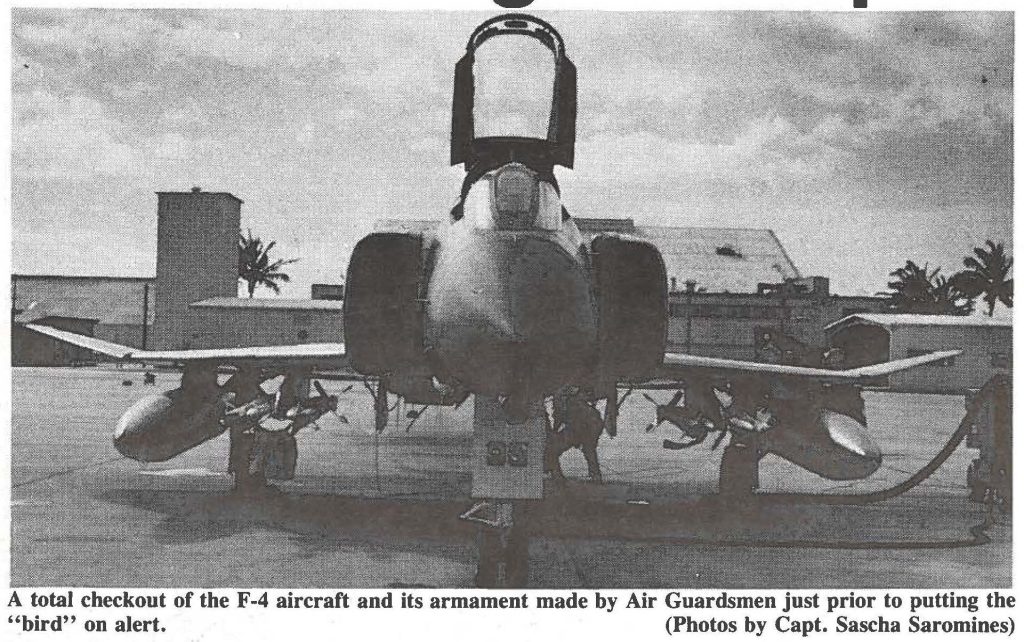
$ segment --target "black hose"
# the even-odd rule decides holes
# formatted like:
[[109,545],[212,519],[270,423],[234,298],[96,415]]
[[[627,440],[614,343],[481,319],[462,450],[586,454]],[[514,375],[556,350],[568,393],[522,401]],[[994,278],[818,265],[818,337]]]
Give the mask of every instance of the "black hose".
[[715,540],[699,538],[657,538],[658,543],[674,545],[682,544],[691,545],[700,544],[726,547],[757,548],[799,548],[837,550],[911,550],[969,548],[987,544],[992,541],[986,532],[992,525],[991,517],[987,516],[982,522],[969,527],[970,538],[942,540],[876,541],[830,541],[794,539],[788,540],[765,540],[757,539]]

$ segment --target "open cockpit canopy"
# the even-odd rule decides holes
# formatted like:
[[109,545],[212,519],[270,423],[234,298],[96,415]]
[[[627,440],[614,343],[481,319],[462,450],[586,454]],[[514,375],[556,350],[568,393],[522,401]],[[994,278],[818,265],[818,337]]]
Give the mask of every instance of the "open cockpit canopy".
[[[451,141],[451,165],[464,164],[468,172],[483,174],[506,163],[519,162],[544,175],[550,174],[554,165],[572,168],[574,157],[576,106],[576,68],[566,56],[563,39],[552,26],[543,20],[524,14],[506,14],[486,21],[477,27],[469,38],[465,54],[456,65],[454,87]],[[488,62],[484,52],[478,52],[481,45],[495,37],[509,35],[526,36],[544,44],[554,57],[553,77],[546,134],[542,139],[543,128],[536,123],[536,98],[541,95],[547,100],[546,92],[529,91],[526,97],[522,91],[533,79],[519,76],[515,65],[498,66],[495,76],[482,79],[481,88],[488,90],[488,94],[477,96],[477,85],[474,75],[474,64]],[[507,55],[518,56],[526,51],[521,48],[503,48]],[[494,113],[496,107],[512,108],[503,117]],[[486,117],[488,122],[477,122],[477,116]],[[479,106],[487,113],[476,113]],[[512,113],[519,107],[522,113]]]

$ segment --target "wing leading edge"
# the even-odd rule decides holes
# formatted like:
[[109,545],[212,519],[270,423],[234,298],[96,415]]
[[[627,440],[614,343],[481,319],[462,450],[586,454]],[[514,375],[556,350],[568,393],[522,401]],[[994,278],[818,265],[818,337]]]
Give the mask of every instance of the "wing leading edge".
[[[58,340],[124,361],[154,363],[172,363],[207,362],[221,364],[256,364],[266,366],[311,366],[323,369],[349,369],[344,343],[318,343],[275,346],[257,346],[234,348],[154,351],[142,350],[38,324],[27,324],[25,327]],[[771,376],[786,376],[838,382],[858,382],[884,376],[960,355],[960,350],[934,352],[918,356],[844,370],[835,370],[719,358],[677,353],[666,353],[656,376],[658,379],[681,380],[696,370],[714,374],[715,372]]]
[[319,368],[344,368],[348,366],[344,343],[317,343],[274,346],[257,346],[234,348],[152,351],[138,349],[38,324],[27,324],[25,327],[58,340],[124,361],[168,364],[203,362],[232,365],[251,364],[265,366],[313,366]]
[[949,350],[844,370],[838,370],[736,360],[676,353],[666,353],[658,374],[661,379],[684,379],[686,374],[698,370],[726,373],[744,373],[752,375],[770,375],[808,378],[822,381],[853,382],[862,381],[895,373],[956,356],[962,354],[961,350]]

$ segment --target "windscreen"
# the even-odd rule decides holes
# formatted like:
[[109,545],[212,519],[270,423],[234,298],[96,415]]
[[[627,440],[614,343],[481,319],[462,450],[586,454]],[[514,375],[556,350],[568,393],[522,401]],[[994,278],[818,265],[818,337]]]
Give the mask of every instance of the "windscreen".
[[466,221],[476,229],[489,230],[520,231],[534,230],[555,231],[561,228],[562,208],[558,193],[550,183],[538,179],[537,174],[520,164],[514,162],[486,175],[472,186],[464,202],[463,209]]
[[474,137],[514,136],[541,139],[547,139],[555,75],[554,57],[545,45],[533,38],[513,37],[498,37],[488,40],[475,51]]

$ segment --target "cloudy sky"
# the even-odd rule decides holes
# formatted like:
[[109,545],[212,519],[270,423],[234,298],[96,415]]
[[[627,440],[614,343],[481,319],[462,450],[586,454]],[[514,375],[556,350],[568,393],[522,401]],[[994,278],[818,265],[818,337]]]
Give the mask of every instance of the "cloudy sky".
[[[558,174],[569,211],[582,216],[632,217],[647,224],[772,227],[804,274],[829,275],[838,293],[874,292],[884,288],[887,273],[909,258],[950,269],[987,237],[1011,243],[1013,18],[1011,14],[616,13],[541,13],[560,30],[580,74],[577,168]],[[18,9],[12,16],[12,134],[13,270],[20,273],[147,275],[155,273],[156,191],[227,190],[243,199],[243,227],[279,242],[282,257],[301,257],[285,295],[307,297],[311,282],[337,282],[353,245],[379,217],[440,218],[449,210],[461,181],[460,169],[447,167],[452,69],[472,28],[487,14],[342,12],[68,11]]]

